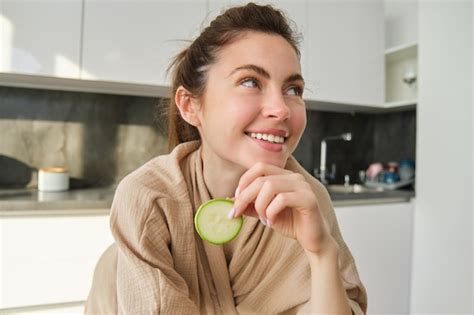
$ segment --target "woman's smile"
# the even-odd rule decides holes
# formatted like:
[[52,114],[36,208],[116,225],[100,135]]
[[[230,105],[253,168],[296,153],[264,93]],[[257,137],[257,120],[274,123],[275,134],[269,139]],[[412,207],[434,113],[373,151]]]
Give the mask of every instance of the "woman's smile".
[[273,152],[280,152],[287,148],[286,147],[285,142],[288,137],[289,133],[287,131],[278,129],[261,129],[246,132],[245,133],[249,138],[261,148],[268,151]]
[[262,148],[265,150],[273,152],[279,152],[283,151],[284,143],[276,143],[270,142],[267,140],[255,138],[254,138],[250,136],[248,137],[261,148]]

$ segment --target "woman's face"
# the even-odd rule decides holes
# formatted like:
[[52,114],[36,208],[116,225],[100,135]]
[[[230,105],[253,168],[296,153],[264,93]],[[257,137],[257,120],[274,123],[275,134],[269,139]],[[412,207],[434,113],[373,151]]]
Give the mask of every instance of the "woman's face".
[[306,125],[306,116],[305,105],[301,95],[304,87],[299,61],[296,52],[286,40],[281,36],[255,32],[248,32],[220,50],[214,63],[208,70],[206,87],[198,113],[200,124],[198,128],[202,137],[203,154],[213,162],[236,164],[247,169],[258,162],[264,162],[281,167],[285,166],[287,160],[298,144]]

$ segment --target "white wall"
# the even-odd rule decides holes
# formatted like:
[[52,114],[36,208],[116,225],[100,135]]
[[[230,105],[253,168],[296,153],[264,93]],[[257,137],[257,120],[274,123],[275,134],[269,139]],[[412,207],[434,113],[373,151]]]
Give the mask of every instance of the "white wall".
[[[471,188],[474,188],[474,129],[473,125],[474,121],[474,108],[470,111],[472,112],[471,129],[471,147],[472,151],[471,158]],[[471,229],[472,233],[471,238],[471,258],[474,263],[474,230]],[[471,299],[472,305],[473,310],[474,308],[474,272],[472,272],[472,281],[471,283],[473,287],[471,287],[472,301]],[[474,27],[474,5],[471,6],[472,12],[471,16],[472,18],[471,23],[471,27]],[[471,34],[472,35],[471,50],[474,54],[474,31],[472,31]],[[472,68],[471,75],[471,80],[474,80],[474,60],[471,64]],[[471,90],[471,102],[474,102],[474,87]],[[474,227],[474,216],[471,211],[471,227]],[[471,206],[474,206],[474,194],[471,194]]]
[[417,0],[384,0],[385,33],[385,48],[389,48],[408,43],[416,42],[418,39],[418,7]]
[[414,254],[412,278],[411,313],[472,314],[472,266],[472,196],[473,192],[472,179],[472,121],[473,117],[472,92],[473,86],[472,75],[473,5],[471,0],[439,1],[419,1],[419,51],[419,101],[417,109],[417,169],[415,221],[414,228]]

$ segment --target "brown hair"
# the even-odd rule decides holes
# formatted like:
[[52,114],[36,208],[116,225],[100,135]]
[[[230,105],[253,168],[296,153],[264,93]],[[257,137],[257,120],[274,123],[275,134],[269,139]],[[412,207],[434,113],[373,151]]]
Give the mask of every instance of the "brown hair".
[[230,8],[214,19],[188,47],[175,56],[168,70],[172,69],[172,84],[170,98],[162,107],[167,117],[168,129],[168,147],[170,151],[177,145],[183,142],[200,139],[197,128],[187,123],[181,116],[174,99],[177,89],[182,86],[198,99],[204,92],[208,67],[214,63],[219,49],[230,43],[245,32],[254,31],[280,35],[294,48],[299,58],[300,54],[298,46],[300,36],[294,32],[290,25],[291,21],[285,17],[283,12],[268,5],[258,5],[254,3],[249,3],[244,6]]

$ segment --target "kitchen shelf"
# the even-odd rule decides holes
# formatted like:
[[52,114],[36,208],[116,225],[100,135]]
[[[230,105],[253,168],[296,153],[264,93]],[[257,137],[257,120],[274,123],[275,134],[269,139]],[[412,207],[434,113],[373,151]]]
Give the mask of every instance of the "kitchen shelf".
[[[384,107],[388,108],[412,106],[415,107],[417,102],[418,72],[418,62],[417,57],[418,46],[416,42],[414,43],[409,43],[390,48],[385,51],[385,102]],[[407,77],[414,77],[414,81],[410,83],[404,82]]]
[[417,57],[417,46],[418,46],[416,42],[396,46],[385,50],[385,57],[386,62],[393,62],[404,59]]
[[[68,91],[77,92],[96,93],[120,95],[129,95],[150,97],[169,98],[170,88],[167,86],[139,84],[109,81],[60,78],[48,76],[23,74],[5,73],[0,72],[0,86],[40,89]],[[362,104],[351,102],[320,100],[322,99],[304,100],[308,110],[317,110],[333,112],[354,113],[358,112],[363,113],[380,113],[388,111],[395,111],[411,109],[416,105],[416,99],[388,102],[384,104]]]
[[0,86],[20,87],[25,88],[69,91],[78,92],[101,93],[105,94],[126,95],[167,98],[170,92],[170,88],[166,86],[142,84],[97,80],[74,79],[53,77],[49,76],[6,73],[0,72]]
[[395,108],[407,108],[416,107],[417,101],[417,99],[413,99],[411,100],[395,101],[391,102],[387,102],[384,104],[384,108],[388,109]]

